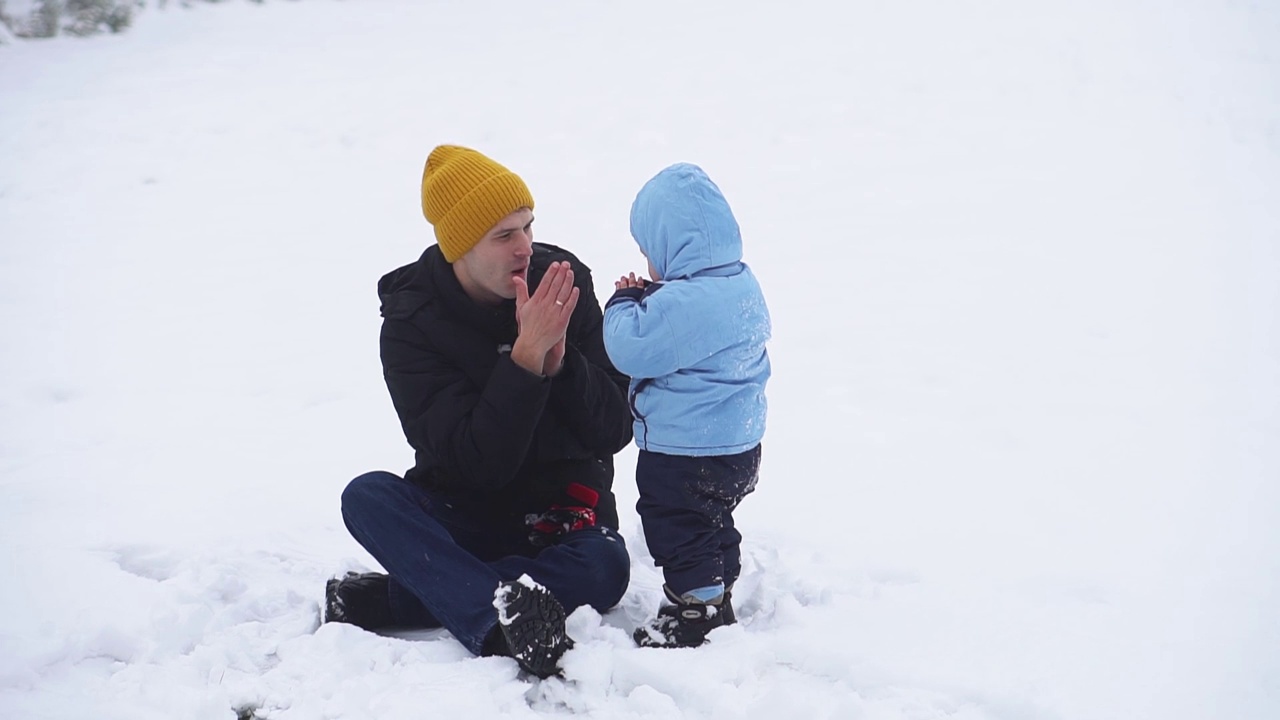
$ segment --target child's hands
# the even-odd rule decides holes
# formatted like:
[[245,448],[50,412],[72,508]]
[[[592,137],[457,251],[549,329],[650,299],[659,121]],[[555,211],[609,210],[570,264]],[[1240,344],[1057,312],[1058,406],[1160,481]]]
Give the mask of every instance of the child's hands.
[[637,278],[634,272],[626,276],[622,276],[619,280],[615,282],[615,290],[620,290],[624,288],[639,288],[643,289],[649,282],[642,277]]

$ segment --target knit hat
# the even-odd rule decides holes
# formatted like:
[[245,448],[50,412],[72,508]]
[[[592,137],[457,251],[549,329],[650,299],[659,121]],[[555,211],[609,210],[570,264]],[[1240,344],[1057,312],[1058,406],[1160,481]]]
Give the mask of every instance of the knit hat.
[[422,205],[424,216],[434,227],[436,237],[446,260],[451,264],[464,255],[481,240],[485,233],[504,217],[521,208],[534,206],[532,195],[521,178],[500,164],[472,149],[450,145],[440,145],[430,153],[425,166],[422,184]]

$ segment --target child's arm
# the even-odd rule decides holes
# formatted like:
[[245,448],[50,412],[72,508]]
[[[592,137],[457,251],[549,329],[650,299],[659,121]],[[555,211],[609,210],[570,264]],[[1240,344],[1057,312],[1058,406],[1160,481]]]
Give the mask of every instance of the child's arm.
[[653,302],[653,295],[662,288],[662,283],[649,283],[643,288],[638,284],[621,286],[606,304],[604,336],[606,350],[615,368],[636,379],[661,377],[679,370],[681,366],[674,330],[662,310],[660,302]]

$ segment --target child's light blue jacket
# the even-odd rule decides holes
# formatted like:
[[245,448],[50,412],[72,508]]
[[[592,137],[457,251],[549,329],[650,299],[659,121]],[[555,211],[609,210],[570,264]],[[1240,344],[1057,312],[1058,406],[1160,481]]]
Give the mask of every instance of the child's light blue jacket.
[[631,376],[630,396],[635,422],[635,441],[641,449],[664,454],[698,456],[735,454],[753,448],[764,437],[766,414],[765,385],[771,371],[765,346],[771,335],[770,317],[760,286],[748,266],[742,262],[742,241],[738,225],[721,191],[698,166],[680,163],[663,170],[641,189],[631,210],[631,233],[662,280],[643,289],[620,289],[606,305],[604,339],[609,358],[619,370]]

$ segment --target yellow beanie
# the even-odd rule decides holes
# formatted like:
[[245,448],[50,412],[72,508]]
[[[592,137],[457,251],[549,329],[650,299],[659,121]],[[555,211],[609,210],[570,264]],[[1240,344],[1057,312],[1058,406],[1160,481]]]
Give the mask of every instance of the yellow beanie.
[[450,145],[440,145],[430,153],[425,166],[422,184],[422,206],[425,217],[434,227],[436,237],[446,260],[452,263],[467,253],[500,219],[521,208],[534,206],[532,195],[521,178],[500,164],[472,149]]

